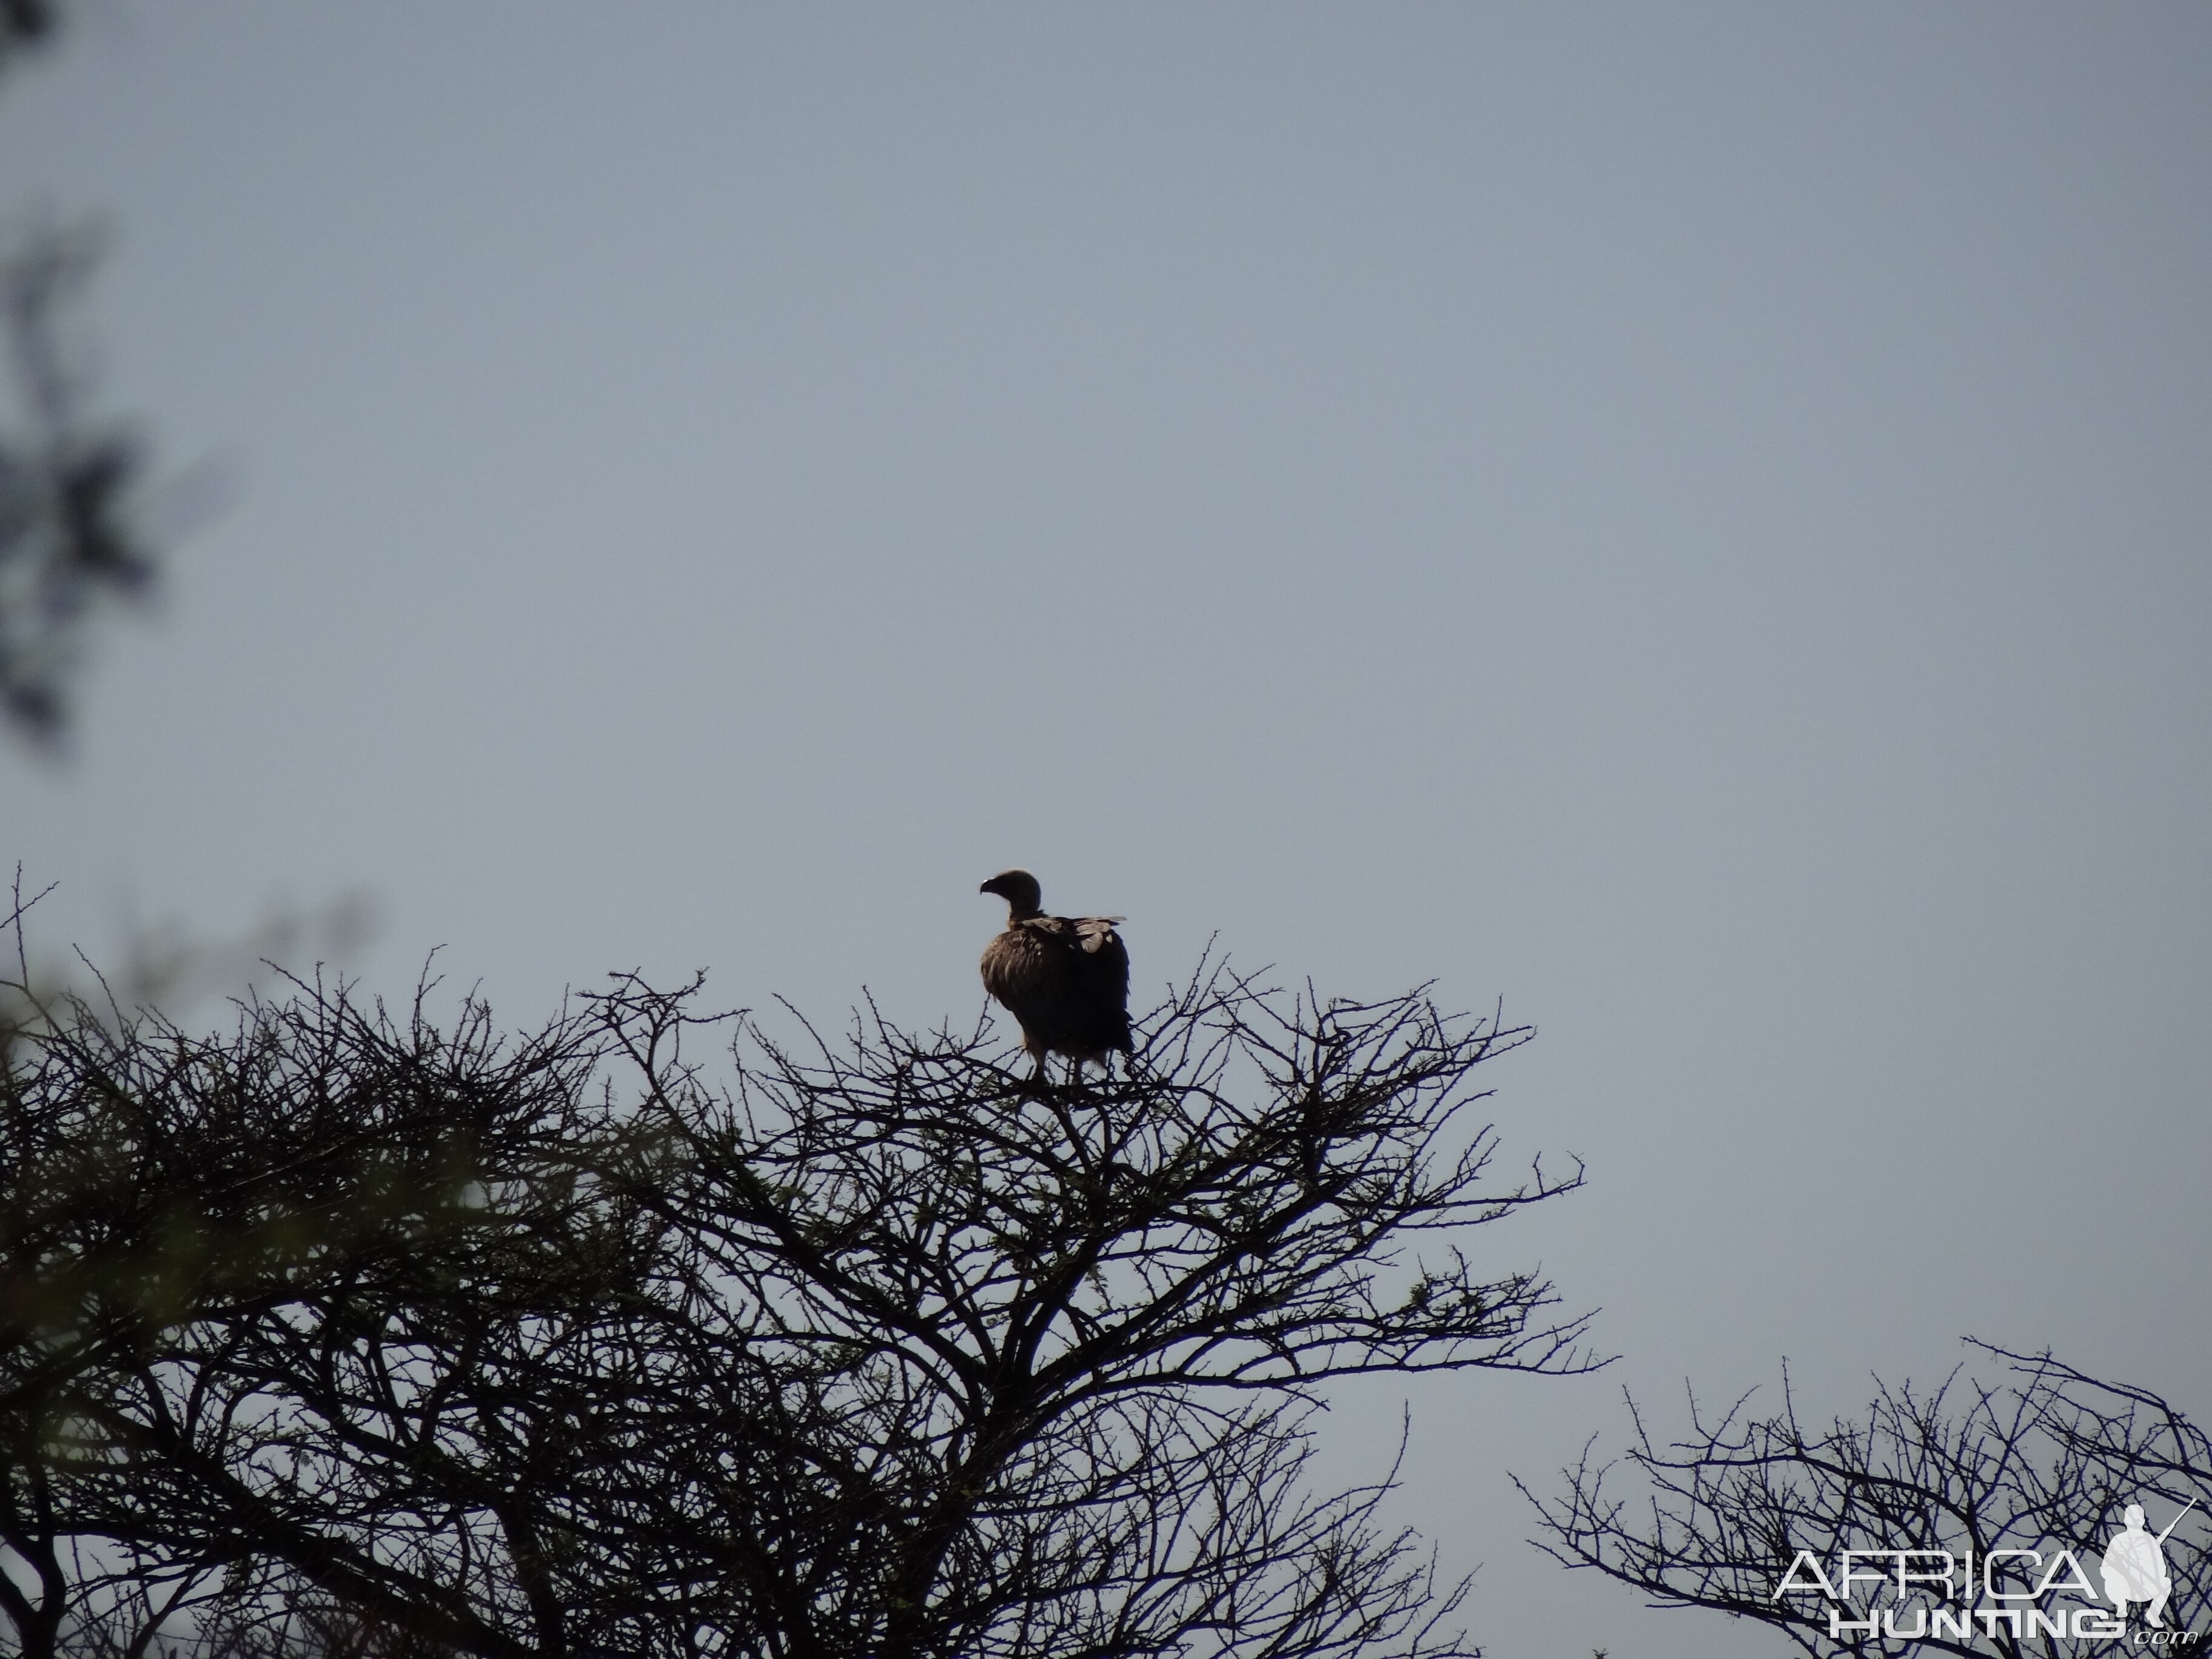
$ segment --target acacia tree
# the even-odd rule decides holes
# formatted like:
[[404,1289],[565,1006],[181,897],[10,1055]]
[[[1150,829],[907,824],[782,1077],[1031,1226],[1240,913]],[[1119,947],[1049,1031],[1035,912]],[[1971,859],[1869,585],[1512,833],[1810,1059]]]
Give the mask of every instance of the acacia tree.
[[[1315,1496],[1302,1480],[1316,1388],[1356,1375],[1446,1369],[1577,1370],[1590,1361],[1539,1276],[1476,1265],[1470,1231],[1578,1186],[1581,1171],[1499,1179],[1496,1134],[1471,1122],[1475,1068],[1528,1034],[1442,1015],[1419,994],[1364,1005],[1275,994],[1214,969],[1139,1023],[1137,1062],[1121,1077],[1042,1086],[986,1030],[909,1034],[869,1013],[844,1039],[787,1047],[750,1020],[696,1016],[697,984],[665,992],[628,978],[525,1039],[505,1041],[473,1004],[450,1032],[307,985],[220,1041],[64,1010],[23,1032],[9,1056],[6,1104],[20,1122],[132,1125],[106,1138],[143,1171],[132,1205],[60,1181],[40,1205],[6,1194],[14,1321],[5,1353],[21,1554],[50,1558],[41,1605],[9,1607],[24,1642],[145,1652],[158,1630],[210,1651],[847,1656],[1464,1653],[1455,1584],[1377,1513],[1387,1485]],[[726,1065],[696,1054],[708,1028],[736,1039]]]
[[[1528,1494],[1540,1517],[1539,1547],[1569,1567],[1591,1568],[1648,1594],[1660,1607],[1705,1608],[1771,1626],[1818,1658],[1888,1659],[1918,1652],[2064,1656],[2109,1650],[2110,1636],[2052,1634],[2005,1607],[2065,1613],[2099,1602],[2100,1559],[2131,1504],[2143,1504],[2165,1522],[2194,1505],[2197,1517],[2171,1528],[2162,1552],[2172,1581],[2160,1646],[2198,1624],[2212,1588],[2203,1518],[2212,1507],[2212,1440],[2186,1416],[2148,1389],[2095,1379],[2046,1355],[2025,1355],[1974,1343],[2005,1367],[2005,1380],[1990,1384],[1959,1370],[1931,1393],[1881,1384],[1863,1421],[1838,1419],[1824,1430],[1801,1422],[1785,1377],[1781,1413],[1754,1418],[1747,1395],[1712,1423],[1691,1398],[1689,1434],[1670,1445],[1655,1442],[1631,1401],[1634,1441],[1621,1459],[1594,1464],[1587,1450],[1558,1495]],[[1921,1552],[1911,1569],[1932,1572],[1946,1554],[1958,1565],[1955,1590],[1924,1580],[1900,1582],[1875,1559],[1841,1605],[1822,1594],[1777,1593],[1785,1580],[1836,1583],[1834,1565],[1844,1552]],[[2127,1633],[2145,1649],[2156,1635],[2134,1603]],[[2072,1551],[2087,1586],[2063,1593],[2075,1576],[2057,1557]],[[1802,1551],[1810,1554],[1814,1571],[1792,1571]],[[1972,1635],[1955,1634],[1963,1611]]]
[[[558,1048],[526,1042],[503,1052],[478,1009],[450,1033],[393,1023],[312,986],[289,1004],[252,1008],[230,1037],[199,1040],[152,1016],[131,1019],[74,997],[44,1001],[19,981],[0,1045],[0,1535],[31,1583],[0,1578],[0,1603],[27,1655],[118,1639],[143,1651],[163,1614],[208,1592],[213,1571],[251,1576],[262,1553],[240,1534],[283,1523],[286,1508],[264,1489],[227,1536],[195,1520],[234,1480],[175,1433],[211,1408],[231,1412],[229,1452],[268,1474],[286,1459],[273,1401],[213,1400],[190,1374],[190,1360],[251,1334],[299,1328],[353,1285],[393,1289],[417,1273],[453,1302],[472,1256],[540,1221],[533,1198],[488,1233],[465,1202],[480,1146],[496,1145],[511,1163],[560,1134],[580,1080]],[[343,1583],[348,1563],[336,1558],[307,1571]],[[286,1468],[276,1489],[297,1492],[301,1470]],[[378,1606],[374,1582],[347,1599]]]

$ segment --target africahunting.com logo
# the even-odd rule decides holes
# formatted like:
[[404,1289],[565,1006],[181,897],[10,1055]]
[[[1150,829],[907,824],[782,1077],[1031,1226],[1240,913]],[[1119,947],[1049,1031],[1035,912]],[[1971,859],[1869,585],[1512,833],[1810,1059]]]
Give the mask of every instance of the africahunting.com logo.
[[2174,1583],[2163,1552],[2167,1539],[2194,1500],[2157,1534],[2149,1533],[2142,1505],[2130,1504],[2102,1558],[2089,1551],[1996,1549],[1981,1553],[1929,1549],[1846,1550],[1832,1556],[1828,1571],[1811,1550],[1799,1550],[1770,1598],[1816,1594],[1827,1599],[1830,1639],[1971,1640],[1977,1638],[2119,1639],[2130,1637],[2131,1608],[2138,1618],[2130,1644],[2148,1650],[2182,1650],[2195,1647],[2203,1632],[2172,1628],[2165,1618]]

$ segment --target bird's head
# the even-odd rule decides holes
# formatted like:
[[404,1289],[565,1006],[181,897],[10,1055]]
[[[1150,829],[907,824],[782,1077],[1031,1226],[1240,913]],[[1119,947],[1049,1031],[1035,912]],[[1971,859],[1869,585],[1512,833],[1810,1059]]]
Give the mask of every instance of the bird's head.
[[1005,898],[1009,904],[1012,920],[1018,921],[1042,915],[1040,884],[1033,875],[1025,870],[1016,868],[1003,872],[981,884],[978,892],[994,894]]

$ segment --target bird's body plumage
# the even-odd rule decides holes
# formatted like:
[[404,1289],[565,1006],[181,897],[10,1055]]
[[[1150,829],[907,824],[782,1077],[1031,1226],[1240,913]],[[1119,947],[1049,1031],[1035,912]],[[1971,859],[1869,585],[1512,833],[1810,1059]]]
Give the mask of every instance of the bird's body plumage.
[[981,887],[1009,900],[1009,925],[986,946],[981,967],[986,990],[1013,1014],[1022,1028],[1024,1048],[1036,1059],[1041,1074],[1048,1054],[1062,1054],[1079,1066],[1087,1060],[1104,1064],[1109,1054],[1131,1054],[1132,1042],[1127,1009],[1129,966],[1127,949],[1114,927],[1120,917],[1064,918],[1042,914],[1037,883],[1024,871],[1008,871]]

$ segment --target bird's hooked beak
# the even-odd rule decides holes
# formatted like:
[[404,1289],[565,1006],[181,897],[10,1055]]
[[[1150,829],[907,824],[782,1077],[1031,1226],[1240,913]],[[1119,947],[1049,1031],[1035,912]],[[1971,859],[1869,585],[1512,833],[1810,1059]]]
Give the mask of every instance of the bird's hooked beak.
[[1041,892],[1036,878],[1025,870],[1016,868],[1000,872],[980,885],[979,893],[993,894],[1005,898],[1016,919],[1041,914]]

